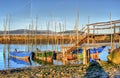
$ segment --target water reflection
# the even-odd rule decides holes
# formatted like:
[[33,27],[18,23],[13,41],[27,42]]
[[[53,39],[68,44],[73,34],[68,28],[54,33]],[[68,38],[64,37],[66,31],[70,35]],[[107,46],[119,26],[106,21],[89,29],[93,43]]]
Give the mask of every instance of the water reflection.
[[[8,54],[9,51],[14,51],[15,47],[17,50],[18,51],[28,51],[28,46],[26,45],[22,45],[18,44],[20,45],[14,44],[9,45],[7,44],[0,44],[0,58],[1,56],[0,61],[0,70],[5,69],[17,68],[21,67],[19,68],[24,67],[33,66],[37,66],[41,65],[37,63],[32,60],[31,59],[31,64],[30,65],[28,64],[19,64],[22,62],[18,63],[17,64],[17,60],[9,58],[11,59],[7,58],[9,57]],[[35,49],[38,48],[38,49],[42,51],[46,51],[46,49],[52,50],[56,50],[56,47],[59,52],[60,50],[60,45],[48,45],[50,46],[47,45],[37,45],[37,46],[36,48],[36,45],[34,45],[30,47],[29,45],[30,52],[31,51],[35,51]],[[111,47],[107,46],[100,55],[100,59],[104,61],[107,61],[108,49],[109,48]],[[61,61],[53,60],[53,64],[56,65],[63,65],[63,62]],[[74,62],[70,62],[70,64],[79,64],[83,62],[81,61],[78,61]],[[67,45],[66,43],[65,45]],[[47,46],[47,48],[45,47]]]
[[0,63],[0,70],[9,69],[18,68],[32,66],[38,66],[40,65],[32,60],[30,61],[32,62],[24,62],[24,61],[13,58],[10,58],[8,52],[10,51],[14,51],[15,47],[18,51],[27,51],[26,48],[28,46],[24,45],[12,45],[14,44],[10,45],[4,44],[6,45],[2,44],[0,44],[0,58],[1,56]]

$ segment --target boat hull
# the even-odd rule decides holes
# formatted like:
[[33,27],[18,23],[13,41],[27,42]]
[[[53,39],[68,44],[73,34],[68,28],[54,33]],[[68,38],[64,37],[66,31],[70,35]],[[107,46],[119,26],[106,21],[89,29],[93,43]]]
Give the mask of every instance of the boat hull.
[[35,58],[46,62],[51,63],[53,62],[53,57],[52,56],[50,57],[37,57]]
[[30,62],[30,58],[31,54],[30,52],[10,52],[9,55],[9,57],[15,58],[21,60],[25,61],[26,62]]
[[36,53],[36,57],[35,58],[49,63],[53,62],[53,52],[38,52],[40,53]]
[[27,62],[23,60],[18,59],[16,58],[10,57],[9,60],[13,61],[18,64],[31,65],[31,62],[28,62],[27,60]]

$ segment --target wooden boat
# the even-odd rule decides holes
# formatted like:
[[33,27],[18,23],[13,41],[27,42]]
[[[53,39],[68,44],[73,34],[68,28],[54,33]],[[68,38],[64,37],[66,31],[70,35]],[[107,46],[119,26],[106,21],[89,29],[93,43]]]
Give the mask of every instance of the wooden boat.
[[38,52],[37,54],[36,52],[36,57],[35,58],[49,63],[53,62],[53,52]]
[[69,60],[74,60],[74,59],[73,55],[69,54],[67,56],[68,61]]
[[9,56],[13,58],[14,58],[25,61],[25,62],[29,62],[30,61],[30,57],[32,57],[32,52],[22,51],[18,51],[20,52],[9,52]]
[[20,60],[16,58],[10,57],[9,60],[13,61],[18,64],[29,65],[31,65],[31,62],[26,62],[22,60]]
[[51,63],[53,62],[53,57],[51,56],[49,57],[37,57],[35,58],[46,62]]

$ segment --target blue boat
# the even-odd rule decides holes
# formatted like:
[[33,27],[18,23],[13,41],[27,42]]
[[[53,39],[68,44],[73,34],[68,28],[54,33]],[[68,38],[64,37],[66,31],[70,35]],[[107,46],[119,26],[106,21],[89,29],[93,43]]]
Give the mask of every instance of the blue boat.
[[13,52],[9,52],[9,56],[13,58],[14,58],[25,61],[26,62],[30,62],[30,56],[31,58],[33,53],[32,52],[22,51],[15,52],[11,51]]
[[13,61],[18,64],[29,65],[31,65],[31,62],[26,62],[22,60],[20,60],[16,58],[10,57],[9,60]]
[[77,49],[72,52],[72,54],[82,53],[83,51],[83,49],[79,48],[81,49]]
[[104,49],[105,48],[107,47],[105,46],[101,46],[103,47],[99,47],[97,50],[100,54]]
[[92,49],[88,49],[90,52],[90,54],[97,53],[95,52],[101,53],[104,49],[106,46],[101,46],[103,47],[100,47]]

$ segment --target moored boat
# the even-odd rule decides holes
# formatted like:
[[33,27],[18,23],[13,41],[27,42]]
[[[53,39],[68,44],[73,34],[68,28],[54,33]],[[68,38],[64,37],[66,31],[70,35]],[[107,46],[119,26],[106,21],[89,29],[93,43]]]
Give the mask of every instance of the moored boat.
[[20,60],[16,58],[10,57],[9,60],[13,61],[18,64],[31,65],[31,62],[26,62],[22,60]]
[[16,52],[12,51],[14,52],[9,52],[9,56],[13,58],[14,58],[25,61],[26,62],[30,62],[30,57],[32,56],[32,52],[22,51]]
[[49,51],[50,52],[37,52],[36,55],[35,59],[38,59],[49,63],[53,62],[53,52]]

